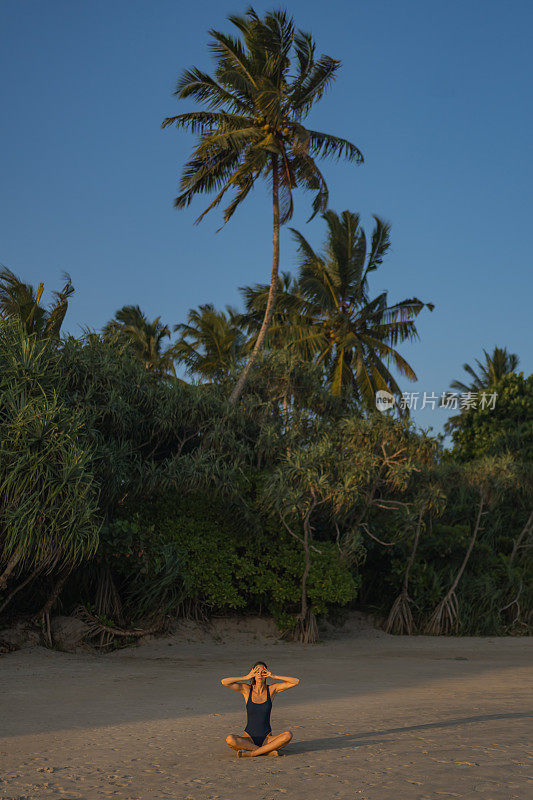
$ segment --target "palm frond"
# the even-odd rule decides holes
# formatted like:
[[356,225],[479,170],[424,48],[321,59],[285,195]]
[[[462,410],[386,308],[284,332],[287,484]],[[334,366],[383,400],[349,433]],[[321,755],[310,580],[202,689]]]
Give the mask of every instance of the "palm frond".
[[308,129],[310,147],[309,145],[310,153],[313,157],[336,157],[337,159],[344,158],[349,161],[358,164],[364,163],[364,158],[360,150],[351,142],[343,138],[320,132]]

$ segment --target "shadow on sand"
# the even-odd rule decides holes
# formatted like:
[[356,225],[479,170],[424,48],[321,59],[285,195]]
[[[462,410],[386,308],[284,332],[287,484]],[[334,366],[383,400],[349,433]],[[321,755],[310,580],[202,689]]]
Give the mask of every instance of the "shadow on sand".
[[390,735],[413,731],[420,731],[451,727],[455,727],[472,723],[481,723],[495,720],[524,718],[533,717],[533,712],[514,712],[498,714],[489,714],[465,717],[434,722],[360,733],[348,733],[333,737],[320,738],[301,741],[291,742],[290,753],[294,754],[320,750],[326,750],[345,749],[370,745],[390,740],[376,738]]

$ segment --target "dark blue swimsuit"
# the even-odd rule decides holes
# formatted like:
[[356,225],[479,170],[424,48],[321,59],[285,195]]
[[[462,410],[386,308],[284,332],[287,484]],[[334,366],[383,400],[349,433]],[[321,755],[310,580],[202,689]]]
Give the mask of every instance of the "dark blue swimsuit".
[[252,700],[253,685],[251,685],[248,698],[246,703],[247,715],[247,724],[245,730],[250,736],[257,747],[262,745],[267,735],[271,733],[270,718],[272,703],[269,690],[269,686],[267,684],[267,699],[262,703],[254,703]]

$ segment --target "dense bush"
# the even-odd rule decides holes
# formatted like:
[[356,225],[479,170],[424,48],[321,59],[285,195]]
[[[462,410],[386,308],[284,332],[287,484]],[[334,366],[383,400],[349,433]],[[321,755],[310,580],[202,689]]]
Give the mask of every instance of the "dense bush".
[[[511,563],[513,544],[520,532],[520,527],[501,530],[502,518],[497,514],[491,519],[487,519],[485,528],[475,544],[462,581],[457,592],[459,611],[457,633],[467,635],[527,634],[530,630],[533,603],[531,573],[531,564],[526,557],[517,558]],[[422,630],[425,622],[450,585],[463,559],[471,534],[471,526],[464,522],[451,524],[435,520],[422,531],[419,547],[410,572],[409,589],[416,630]],[[364,600],[366,606],[385,618],[401,586],[412,543],[412,534],[400,534],[395,545],[390,548],[379,547],[375,542],[369,545],[362,581],[365,587]],[[522,510],[520,526],[524,525],[526,519]]]
[[[140,363],[123,343],[91,333],[81,339],[41,339],[25,333],[17,321],[0,324],[0,606],[37,610],[38,604],[55,601],[63,587],[74,603],[76,593],[72,587],[83,589],[83,599],[101,614],[121,617],[121,602],[105,559],[95,559],[102,523],[102,535],[125,499],[146,498],[164,485],[186,490],[197,483],[218,482],[225,466],[210,436],[223,443],[223,421],[232,417],[223,413],[225,401],[218,387],[197,388],[172,380],[159,380]],[[137,577],[138,603],[134,617],[150,606],[150,591],[170,602],[177,590],[169,581],[175,573],[175,557],[167,551],[161,551],[151,565],[152,583],[144,572]],[[238,442],[233,440],[232,459],[237,462]],[[233,474],[228,466],[226,480]],[[74,568],[76,576],[68,578]]]
[[315,618],[356,602],[384,617],[395,609],[396,632],[421,632],[434,620],[428,632],[523,633],[531,629],[531,486],[531,378],[509,375],[500,381],[500,412],[472,410],[464,414],[455,433],[455,451],[443,455],[437,441],[405,421],[334,402],[323,387],[314,366],[297,364],[289,353],[269,354],[258,361],[239,406],[228,405],[226,385],[192,386],[146,369],[124,343],[91,333],[81,339],[40,340],[10,323],[0,325],[0,610],[28,612],[45,620],[55,603],[67,612],[81,606],[106,628],[172,616],[237,610],[268,613],[302,640],[314,640]]
[[487,394],[497,393],[497,397],[494,408],[477,406],[460,415],[457,428],[453,431],[453,457],[466,461],[486,455],[492,455],[503,452],[517,453],[523,461],[533,461],[533,375],[526,377],[521,373],[512,372],[505,375],[487,390]]
[[[129,592],[127,582],[135,583],[138,572],[150,571],[152,562],[163,547],[172,547],[180,572],[180,603],[192,602],[197,611],[225,611],[243,609],[272,613],[282,627],[289,626],[299,602],[303,555],[300,546],[282,529],[247,529],[246,524],[238,524],[230,508],[219,498],[202,494],[180,495],[175,492],[167,492],[139,508],[135,506],[111,523],[104,537],[112,536],[102,550]],[[315,613],[324,614],[333,605],[343,605],[354,599],[357,593],[359,578],[354,576],[331,542],[320,543],[320,552],[313,552],[308,587],[309,598]]]

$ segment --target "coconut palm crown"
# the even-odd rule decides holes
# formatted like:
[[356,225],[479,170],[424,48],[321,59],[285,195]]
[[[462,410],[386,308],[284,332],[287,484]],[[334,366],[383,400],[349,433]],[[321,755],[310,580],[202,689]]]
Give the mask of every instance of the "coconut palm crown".
[[64,272],[65,285],[62,290],[53,292],[54,300],[47,309],[40,304],[45,285],[41,282],[36,289],[30,284],[25,283],[8,268],[4,266],[0,270],[0,320],[15,318],[19,319],[27,334],[34,334],[41,338],[58,338],[68,308],[69,298],[74,292],[70,276]]
[[118,335],[121,339],[130,343],[137,358],[144,363],[146,368],[160,374],[170,374],[175,375],[173,345],[163,349],[163,340],[171,335],[169,327],[161,322],[160,317],[150,322],[138,305],[126,305],[117,311],[114,318],[104,326],[104,333]]
[[[463,369],[471,379],[470,384],[460,380],[453,380],[450,384],[451,390],[457,390],[462,393],[477,393],[491,388],[504,376],[515,371],[518,367],[520,360],[518,355],[510,352],[505,348],[495,346],[492,353],[483,350],[484,360],[476,359],[476,369],[467,363],[463,364]],[[468,406],[462,409],[459,414],[451,416],[444,425],[444,429],[448,434],[460,425],[464,414],[468,412]],[[440,405],[450,405],[450,401],[454,398],[455,391],[444,393]]]
[[174,349],[176,360],[184,365],[189,374],[198,375],[201,379],[210,381],[223,379],[239,364],[242,357],[244,342],[244,336],[239,327],[237,312],[228,306],[226,312],[216,310],[212,304],[205,304],[196,309],[191,309],[188,314],[187,323],[180,323],[173,329],[181,335]]
[[496,346],[491,354],[484,350],[484,360],[476,359],[477,372],[468,362],[463,365],[463,369],[472,379],[470,385],[460,380],[455,380],[450,384],[450,388],[459,390],[463,392],[476,392],[480,390],[487,389],[498,381],[503,376],[516,370],[519,364],[519,359],[518,355],[507,351],[507,348],[501,348]]
[[[322,366],[332,393],[337,396],[347,392],[365,405],[375,407],[375,393],[380,388],[399,396],[400,388],[390,369],[391,365],[404,377],[416,381],[416,373],[397,349],[397,344],[418,338],[415,318],[425,306],[432,310],[434,306],[415,297],[389,304],[387,291],[372,297],[369,285],[369,275],[378,269],[390,247],[390,224],[375,216],[375,225],[369,243],[358,214],[346,210],[339,215],[331,209],[322,215],[327,227],[326,241],[322,252],[316,252],[300,231],[292,230],[298,246],[298,277],[292,280],[285,272],[279,280],[279,293],[268,341],[269,346],[291,348]],[[243,323],[251,333],[256,330],[266,300],[267,286],[257,286],[243,289],[247,312],[243,317]]]
[[284,10],[271,11],[260,18],[252,7],[243,15],[231,15],[228,19],[237,31],[236,37],[210,29],[209,49],[216,63],[213,76],[197,68],[187,69],[178,81],[175,95],[180,99],[195,99],[208,110],[188,112],[164,119],[163,128],[172,125],[189,130],[198,136],[198,143],[182,172],[179,194],[175,200],[176,208],[187,207],[196,195],[215,192],[214,198],[197,220],[221,203],[228,193],[232,196],[224,211],[223,218],[226,223],[254,186],[258,178],[266,179],[272,191],[273,217],[273,252],[270,291],[262,327],[248,362],[233,391],[231,400],[235,402],[242,392],[249,371],[263,344],[273,313],[279,263],[279,226],[290,220],[293,212],[293,191],[296,187],[313,192],[312,215],[325,210],[328,204],[328,189],[324,178],[314,159],[332,156],[360,164],[363,158],[358,148],[348,140],[307,128],[303,123],[310,110],[333,83],[341,62],[326,55],[317,56],[315,42],[309,34],[295,28],[294,22]]

